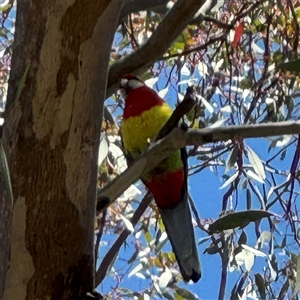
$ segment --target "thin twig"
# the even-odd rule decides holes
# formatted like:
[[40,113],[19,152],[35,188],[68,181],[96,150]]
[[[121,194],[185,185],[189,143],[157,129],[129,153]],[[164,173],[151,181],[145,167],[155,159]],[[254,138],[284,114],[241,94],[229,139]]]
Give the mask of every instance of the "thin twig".
[[[108,251],[104,257],[96,273],[95,282],[96,280],[96,286],[98,286],[104,279],[107,273],[109,267],[116,254],[117,254],[120,248],[123,244],[127,237],[129,236],[130,232],[128,229],[124,229],[110,249]],[[145,211],[150,203],[152,199],[152,194],[148,192],[143,199],[134,213],[134,214],[130,221],[131,221],[132,225],[135,226],[139,220],[142,215]]]
[[98,260],[99,246],[100,246],[101,238],[102,238],[105,225],[105,221],[107,213],[107,209],[105,209],[100,213],[102,214],[100,223],[98,227],[98,233],[96,235],[96,240],[94,253],[95,261],[95,267]]

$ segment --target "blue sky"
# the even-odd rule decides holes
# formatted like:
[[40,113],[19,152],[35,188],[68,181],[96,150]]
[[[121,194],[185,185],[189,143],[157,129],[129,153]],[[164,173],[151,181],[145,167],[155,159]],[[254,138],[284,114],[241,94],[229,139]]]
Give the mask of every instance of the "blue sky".
[[[222,200],[227,188],[220,190],[220,188],[225,181],[222,177],[225,167],[218,167],[218,176],[208,168],[197,174],[189,177],[189,190],[200,215],[201,219],[217,219],[222,209]],[[221,272],[221,261],[219,255],[214,255],[202,254],[210,242],[209,241],[198,246],[199,253],[201,257],[203,275],[200,281],[196,284],[187,284],[181,283],[180,286],[184,287],[196,294],[202,299],[216,299],[219,292],[219,288]],[[280,148],[271,149],[268,153],[270,141],[264,138],[252,139],[245,140],[245,144],[251,147],[263,161],[275,154]],[[150,285],[149,281],[141,279],[134,275],[128,279],[124,278],[121,286],[127,287],[135,291],[146,289]],[[126,269],[130,266],[125,262],[131,256],[133,252],[131,245],[134,239],[131,235],[127,240],[129,247],[122,247],[119,255],[120,261],[116,263],[116,267],[123,265]],[[272,166],[280,170],[289,170],[293,157],[294,146],[287,151],[286,159],[282,161],[279,157],[272,163]],[[228,272],[228,277],[226,293],[226,299],[230,297],[231,290],[241,275],[240,271],[236,270],[232,272]],[[245,230],[248,239],[246,244],[251,247],[255,246],[257,239],[254,233],[254,225],[250,223]],[[256,257],[255,262],[250,274],[253,276],[255,272],[262,272],[263,268],[267,266],[266,258],[260,257]],[[234,200],[238,200],[237,210],[246,210],[246,192],[239,187],[238,198],[233,197]],[[163,75],[163,71],[153,88],[159,91],[165,88],[168,73],[168,69]],[[164,98],[174,107],[177,100],[177,94],[175,89],[171,87]],[[98,290],[108,292],[115,283],[112,279],[107,278]],[[255,195],[252,193],[252,204],[254,209],[260,209],[260,203]],[[207,236],[207,235],[197,228],[195,229],[197,241]],[[270,229],[267,221],[263,220],[260,226],[261,231]],[[282,211],[278,205],[274,205],[271,210],[276,213],[282,214]],[[285,181],[286,177],[276,174],[277,184]],[[263,196],[263,191],[262,184],[254,181],[253,182]],[[190,165],[194,165],[200,162],[193,157],[189,159]],[[267,244],[261,250],[268,255],[269,249]],[[278,227],[282,229],[283,234],[285,231],[284,221],[283,225]],[[281,257],[284,262],[288,257],[282,254]],[[182,85],[182,91],[186,89],[186,85]],[[107,103],[114,103],[110,99]],[[167,249],[170,249],[170,245],[166,245]],[[122,112],[118,109],[117,114]],[[174,88],[176,84],[172,82]],[[276,241],[280,243],[280,238]],[[200,75],[196,74],[197,78]],[[227,154],[224,157],[226,160]],[[283,250],[275,251],[280,252]]]
[[[222,177],[224,171],[224,167],[219,167],[219,177],[209,169],[205,169],[200,173],[190,177],[189,182],[189,190],[199,212],[201,219],[217,219],[221,210],[222,204],[222,197],[227,188],[219,190],[224,181]],[[220,276],[221,270],[221,262],[218,255],[214,255],[202,254],[210,242],[200,244],[198,248],[202,263],[203,275],[200,281],[196,284],[187,284],[181,283],[180,286],[184,287],[195,293],[202,299],[216,299],[219,291]],[[133,247],[132,243],[136,241],[132,234],[127,240],[128,247],[122,246],[114,268],[119,271],[130,268],[127,261],[133,255]],[[279,148],[272,149],[268,154],[269,141],[263,138],[247,140],[246,143],[264,160],[277,152]],[[124,278],[120,286],[129,288],[134,291],[139,291],[145,289],[149,286],[149,281],[141,279],[134,275],[130,278]],[[288,173],[293,157],[295,148],[291,147],[287,152],[286,158],[283,161],[278,158],[273,162],[272,166],[279,170],[286,170]],[[229,298],[231,290],[241,274],[238,270],[228,273],[228,278],[226,298]],[[166,100],[174,107],[177,101],[177,87],[176,82],[172,81],[173,87],[170,87],[165,97]],[[99,258],[110,248],[117,235],[105,235],[103,238],[103,245],[100,249]],[[165,88],[166,81],[169,74],[170,68],[166,68],[161,74],[157,82],[154,87],[159,91]],[[111,275],[105,279],[104,284],[99,287],[99,291],[107,293],[117,284]],[[248,237],[247,245],[254,247],[256,242],[256,238],[253,233],[254,227],[251,223],[245,230]],[[255,272],[261,272],[266,263],[265,258],[258,257],[251,271],[251,275]],[[242,210],[246,208],[245,201],[246,196],[244,190],[239,189],[238,204],[237,210]],[[199,241],[208,235],[196,228],[196,239]],[[14,20],[8,19],[5,24],[6,28],[13,29]],[[253,194],[253,207],[260,208],[259,202]],[[281,214],[282,210],[277,204],[271,210],[277,213]],[[282,219],[282,224],[278,227],[282,234],[285,232],[285,224]],[[262,221],[261,228],[268,231],[268,225],[266,221]],[[282,183],[286,178],[277,174],[278,183]],[[115,44],[120,43],[121,39],[120,35],[116,33]],[[190,158],[190,164],[197,164],[196,158]],[[256,183],[259,190],[263,194],[262,184]],[[15,8],[10,13],[11,18],[15,18]],[[196,68],[195,77],[199,79],[200,75]],[[266,244],[262,250],[268,253],[268,248]],[[281,254],[283,263],[288,257]],[[168,251],[171,248],[169,243],[165,246]],[[297,247],[291,247],[295,252],[299,252]],[[276,235],[277,242],[280,242],[280,235]],[[259,47],[263,47],[262,41],[257,43]],[[181,85],[182,91],[186,89],[186,85]],[[121,114],[121,110],[117,109],[116,115]],[[12,34],[8,33],[9,39],[12,39]],[[299,191],[298,182],[295,187]],[[114,103],[111,99],[107,103]],[[275,43],[273,47],[279,47]],[[189,75],[183,78],[188,79]],[[5,48],[0,48],[1,52]],[[280,253],[280,249],[275,252]]]

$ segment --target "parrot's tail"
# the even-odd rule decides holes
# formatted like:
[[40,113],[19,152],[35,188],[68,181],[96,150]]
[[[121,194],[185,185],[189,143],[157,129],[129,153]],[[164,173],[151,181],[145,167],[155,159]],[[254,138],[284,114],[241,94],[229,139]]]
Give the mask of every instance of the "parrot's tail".
[[175,208],[169,209],[159,209],[167,234],[170,241],[178,263],[183,278],[185,282],[189,282],[191,280],[196,283],[201,277],[201,268],[197,250],[196,246],[195,237],[191,214],[189,205],[188,200],[188,194],[176,206]]

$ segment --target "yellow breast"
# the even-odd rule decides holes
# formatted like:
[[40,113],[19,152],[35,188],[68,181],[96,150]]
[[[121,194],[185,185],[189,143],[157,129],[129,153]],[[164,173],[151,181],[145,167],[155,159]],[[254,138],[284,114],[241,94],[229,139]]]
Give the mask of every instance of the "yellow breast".
[[172,113],[172,109],[166,102],[162,105],[153,107],[151,109],[144,112],[138,116],[132,117],[122,121],[121,126],[121,130],[122,138],[124,146],[126,152],[130,152],[133,157],[134,158],[140,154],[145,151],[148,145],[148,140],[154,138],[162,127],[167,121],[170,117]]

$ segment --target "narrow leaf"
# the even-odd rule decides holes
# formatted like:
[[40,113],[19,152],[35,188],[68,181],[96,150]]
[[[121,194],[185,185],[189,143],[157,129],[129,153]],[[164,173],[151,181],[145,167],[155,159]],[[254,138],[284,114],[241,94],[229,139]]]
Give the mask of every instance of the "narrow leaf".
[[238,147],[236,146],[234,146],[232,150],[230,152],[225,162],[225,167],[226,165],[225,172],[226,174],[235,164],[237,160]]
[[242,245],[241,245],[244,249],[253,254],[257,256],[264,257],[268,256],[267,255],[261,251],[260,251],[245,244],[244,244]]
[[237,47],[239,43],[241,38],[244,31],[244,22],[241,22],[236,26],[235,31],[234,38],[232,44],[233,47]]
[[248,156],[250,163],[254,169],[257,174],[264,180],[266,177],[264,167],[261,161],[261,160],[257,154],[248,146]]
[[278,268],[276,259],[275,255],[270,255],[268,260],[268,264],[270,269],[271,275],[272,280],[276,281],[277,280],[278,272]]
[[145,275],[139,272],[138,272],[134,274],[136,275],[134,276],[138,276],[137,277],[145,280],[146,279]]
[[296,282],[293,294],[293,296],[296,296],[300,290],[300,252],[297,257],[297,271]]
[[139,264],[128,274],[128,278],[132,277],[133,275],[142,270],[143,270],[144,267],[143,264],[139,263],[141,264]]
[[222,112],[227,113],[232,113],[232,109],[230,105],[227,105],[223,107],[219,110]]
[[198,245],[200,245],[210,240],[212,238],[209,236],[207,237],[201,238],[198,243]]
[[172,278],[172,273],[169,268],[166,268],[165,270],[159,278],[159,285],[161,290],[164,290],[165,289]]
[[159,79],[159,77],[153,77],[155,78],[151,78],[145,81],[145,83],[148,87],[153,88],[153,86]]
[[283,70],[291,71],[296,72],[300,72],[300,59],[298,59],[288,62],[280,64],[278,67],[279,68]]
[[247,173],[247,176],[263,184],[264,182],[264,180],[259,176],[251,170],[247,170],[246,175]]
[[174,298],[172,297],[173,296],[168,293],[164,292],[163,291],[162,295],[164,298],[165,299],[170,300],[174,300]]
[[107,157],[108,153],[108,144],[106,139],[105,134],[102,133],[100,139],[100,145],[98,157],[98,165],[100,166],[106,157]]
[[251,193],[249,189],[247,189],[246,192],[247,210],[251,210],[252,204],[252,197]]
[[247,236],[245,232],[244,231],[243,229],[242,232],[240,236],[238,241],[238,245],[245,244],[246,244],[247,240]]
[[124,155],[122,150],[115,144],[114,143],[110,143],[109,146],[109,150],[112,155],[114,158],[116,162],[116,166],[119,172],[122,172],[126,170],[127,168],[127,162]]
[[166,88],[159,91],[158,94],[161,98],[164,98],[167,93],[168,93],[169,87],[166,87]]
[[147,256],[150,252],[151,251],[150,247],[146,247],[144,250],[140,251],[139,250],[138,257],[139,258],[141,258]]
[[144,293],[143,296],[143,300],[150,300],[150,296],[146,293]]
[[121,215],[120,216],[124,223],[127,229],[132,233],[134,230],[134,228],[131,222],[125,217]]
[[260,236],[259,239],[258,239],[256,244],[256,248],[259,249],[263,246],[264,243],[269,242],[272,236],[270,231],[263,231]]
[[220,119],[208,127],[209,128],[217,128],[223,125],[228,119],[229,118],[222,118],[224,119]]
[[198,95],[201,101],[206,108],[209,112],[209,113],[213,114],[214,113],[214,109],[212,105],[203,97],[200,95]]
[[261,275],[262,274],[256,273],[255,276],[255,283],[258,288],[259,294],[260,292],[260,299],[266,299],[265,285],[265,281]]
[[251,222],[257,221],[262,219],[263,218],[273,216],[273,214],[269,212],[261,210],[254,210],[250,211],[248,210],[246,211],[237,212],[226,214],[228,215],[223,216],[217,220],[212,224],[209,226],[209,230],[211,233],[215,233],[219,232],[223,230],[233,229],[238,227],[243,228],[249,224]]
[[233,182],[238,176],[238,172],[235,173],[235,174],[230,177],[230,178],[225,181],[223,185],[219,188],[220,190],[224,188]]
[[185,76],[189,76],[190,75],[190,71],[185,63],[181,69],[181,74]]
[[184,299],[189,300],[199,300],[199,298],[195,295],[186,289],[177,287],[175,290],[177,294],[184,298]]
[[208,75],[208,70],[207,65],[203,62],[199,62],[197,66],[198,68],[198,70],[200,74],[202,77],[206,75],[207,73]]
[[289,279],[287,279],[284,284],[283,284],[278,297],[277,300],[281,300],[285,299],[285,296],[289,288]]

